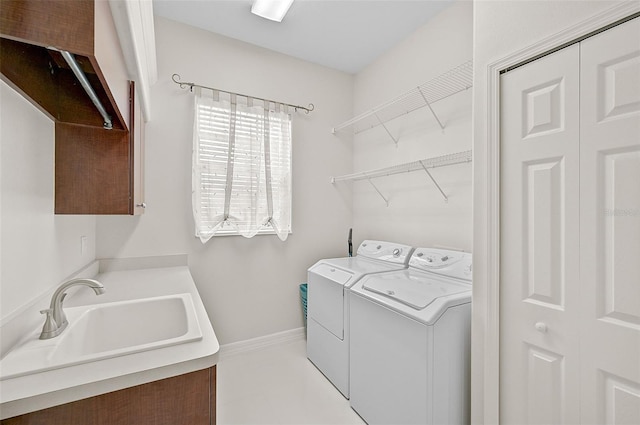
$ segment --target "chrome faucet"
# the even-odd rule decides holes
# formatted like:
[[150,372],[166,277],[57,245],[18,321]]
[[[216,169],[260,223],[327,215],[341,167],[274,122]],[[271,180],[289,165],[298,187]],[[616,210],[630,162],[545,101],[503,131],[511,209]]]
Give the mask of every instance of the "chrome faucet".
[[71,287],[79,285],[89,286],[98,295],[104,294],[105,290],[102,284],[96,280],[90,279],[79,278],[70,280],[62,284],[57,288],[52,297],[49,309],[40,311],[41,314],[46,314],[46,320],[39,338],[42,339],[49,339],[58,336],[65,329],[68,324],[66,316],[63,309],[63,301],[67,294],[66,291]]

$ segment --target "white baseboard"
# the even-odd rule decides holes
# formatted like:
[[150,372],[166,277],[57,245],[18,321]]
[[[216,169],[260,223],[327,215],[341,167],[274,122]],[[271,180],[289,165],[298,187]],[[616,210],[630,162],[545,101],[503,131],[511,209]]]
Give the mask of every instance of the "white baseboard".
[[223,358],[239,354],[256,350],[267,348],[271,346],[305,339],[306,335],[305,328],[301,327],[260,337],[228,344],[221,345],[220,350],[220,358],[223,359]]

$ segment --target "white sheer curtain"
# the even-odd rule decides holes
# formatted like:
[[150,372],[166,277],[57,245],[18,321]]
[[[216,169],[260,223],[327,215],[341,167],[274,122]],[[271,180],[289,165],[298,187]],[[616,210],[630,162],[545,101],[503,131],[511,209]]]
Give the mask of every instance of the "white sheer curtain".
[[238,234],[249,238],[264,230],[273,231],[281,240],[285,241],[291,229],[291,117],[283,105],[264,104],[260,101],[196,88],[193,145],[192,203],[197,236],[204,243],[217,233]]

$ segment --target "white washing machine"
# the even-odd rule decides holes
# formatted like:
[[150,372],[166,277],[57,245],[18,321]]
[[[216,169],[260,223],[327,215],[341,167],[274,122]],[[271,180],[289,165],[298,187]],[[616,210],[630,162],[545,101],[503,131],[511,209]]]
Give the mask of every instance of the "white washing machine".
[[413,248],[405,245],[387,242],[366,240],[359,246],[356,256],[321,260],[308,269],[307,328],[307,356],[344,396],[349,398],[349,307],[346,293],[351,286],[364,276],[377,273],[406,269],[408,265],[408,260]]
[[468,424],[470,420],[470,325],[471,303],[471,254],[453,251],[418,247],[410,258],[409,269],[366,276],[354,285],[349,292],[350,317],[350,403],[352,408],[369,424]]

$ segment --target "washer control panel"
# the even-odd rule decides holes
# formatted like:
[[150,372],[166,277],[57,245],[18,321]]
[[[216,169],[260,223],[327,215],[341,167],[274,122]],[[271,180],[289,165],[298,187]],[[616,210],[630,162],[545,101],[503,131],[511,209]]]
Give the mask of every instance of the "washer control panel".
[[409,261],[409,266],[418,269],[467,280],[471,281],[472,275],[472,254],[459,251],[432,248],[416,248]]
[[400,264],[407,264],[410,256],[413,251],[413,247],[405,245],[389,242],[369,240],[366,240],[362,242],[357,251],[357,255],[373,259]]

